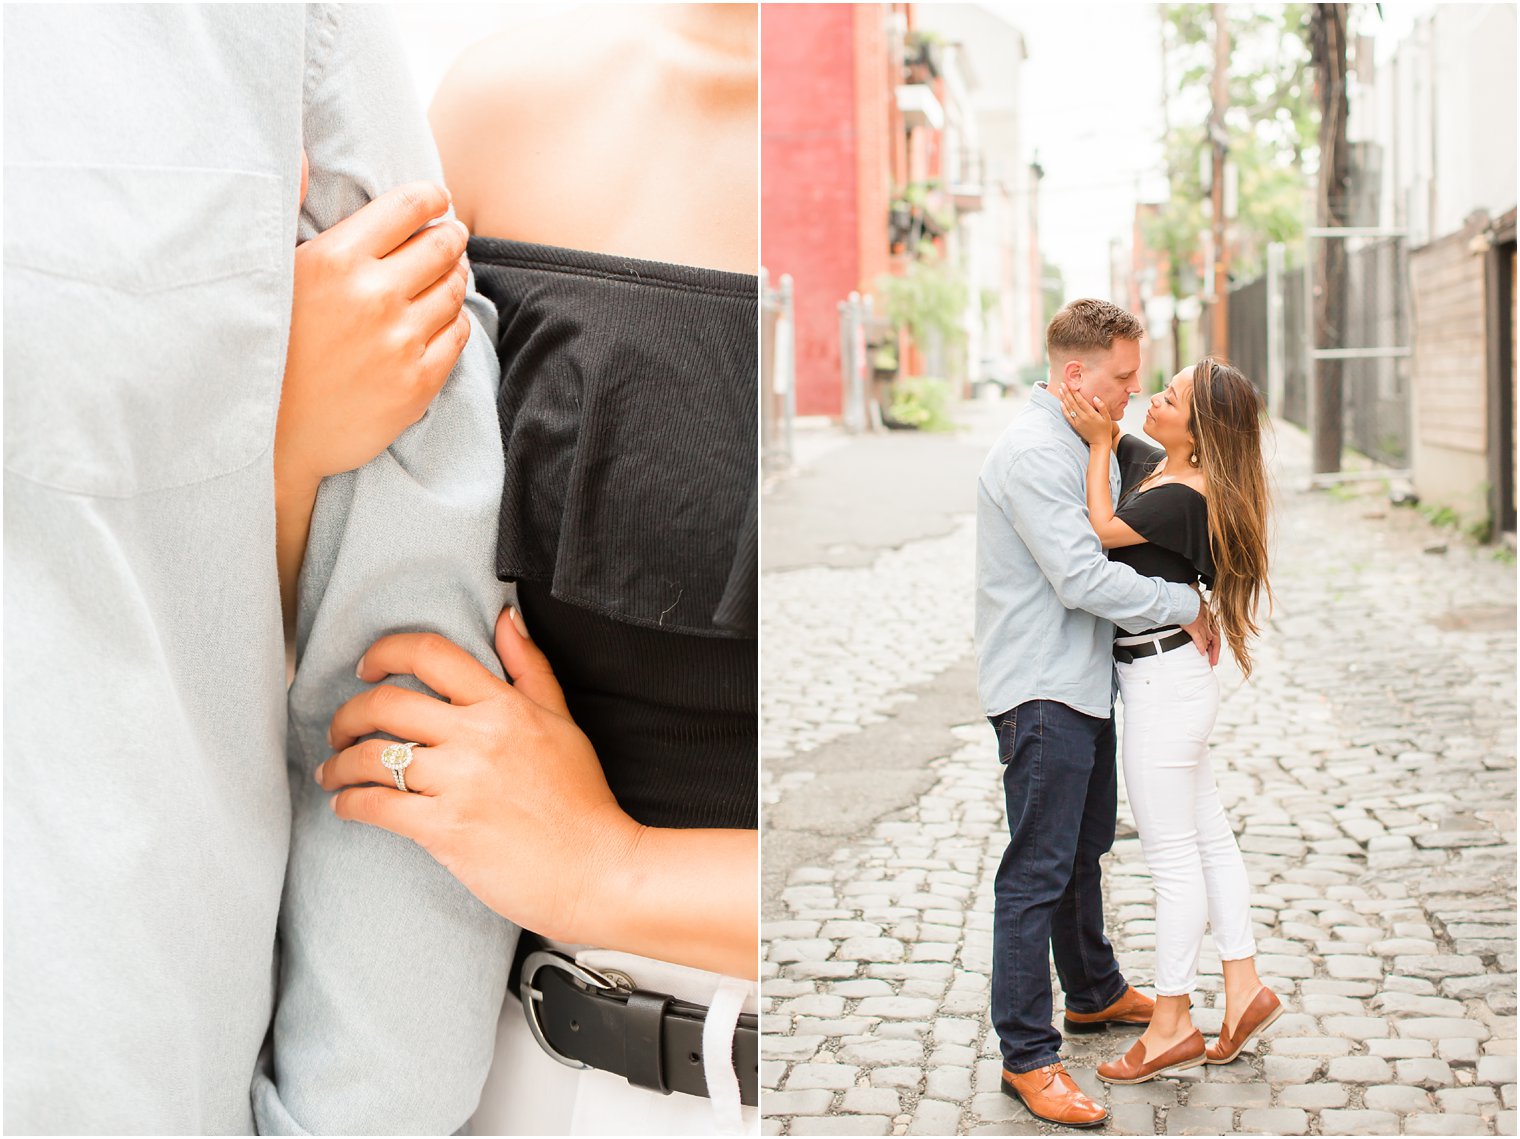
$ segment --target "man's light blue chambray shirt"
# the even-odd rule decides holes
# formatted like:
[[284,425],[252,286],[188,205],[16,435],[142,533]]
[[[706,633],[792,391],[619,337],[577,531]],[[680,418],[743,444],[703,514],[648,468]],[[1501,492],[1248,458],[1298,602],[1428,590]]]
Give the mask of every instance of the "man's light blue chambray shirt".
[[[436,629],[498,671],[490,635],[505,592],[492,572],[503,463],[495,409],[494,310],[472,293],[474,336],[428,414],[364,469],[325,481],[316,506],[300,587],[298,670],[288,698],[275,553],[272,447],[290,317],[294,246],[396,184],[441,174],[388,13],[376,6],[177,5],[6,6],[4,58],[5,1132],[36,1134],[452,1133],[473,1113],[491,1058],[515,933],[410,840],[334,817],[310,774],[329,754],[325,728],[336,706],[363,688],[353,671],[363,649],[385,632]],[[301,145],[310,155],[310,192],[297,224]],[[259,1063],[272,1020],[272,1060]]]
[[[990,451],[978,479],[975,632],[980,697],[985,714],[994,717],[1032,699],[1054,700],[1090,716],[1107,717],[1112,710],[1114,624],[1135,633],[1166,623],[1189,623],[1197,617],[1200,599],[1189,586],[1139,576],[1130,566],[1109,561],[1089,521],[1084,490],[1089,448],[1067,421],[1056,396],[1040,385]],[[1120,485],[1117,461],[1111,462],[1110,487],[1117,500]]]

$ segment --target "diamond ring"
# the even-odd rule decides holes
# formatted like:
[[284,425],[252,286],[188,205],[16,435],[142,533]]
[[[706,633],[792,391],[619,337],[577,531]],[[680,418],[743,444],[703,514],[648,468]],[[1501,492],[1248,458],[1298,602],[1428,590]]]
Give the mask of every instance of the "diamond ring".
[[410,790],[406,784],[403,772],[414,761],[413,749],[421,745],[414,742],[390,744],[380,753],[380,763],[392,772],[398,789],[405,792]]

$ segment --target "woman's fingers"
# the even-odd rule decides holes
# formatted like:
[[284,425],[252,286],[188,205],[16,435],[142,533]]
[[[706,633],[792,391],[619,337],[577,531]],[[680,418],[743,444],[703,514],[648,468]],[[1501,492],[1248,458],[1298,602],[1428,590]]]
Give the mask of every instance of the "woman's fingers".
[[421,381],[432,387],[435,392],[442,387],[470,338],[472,327],[467,311],[461,310],[452,322],[435,334],[425,347],[419,364]]
[[[379,196],[324,232],[329,241],[340,245],[356,255],[384,258],[430,221],[445,214],[449,207],[449,199],[443,187],[430,182],[415,182],[401,185]],[[421,282],[419,288],[441,274],[441,270]]]
[[1079,398],[1076,393],[1063,385],[1061,391],[1062,404],[1067,410],[1076,412],[1079,417],[1101,414],[1101,401],[1097,401],[1097,397],[1093,397],[1094,402]]
[[428,696],[392,685],[378,685],[359,694],[345,703],[335,712],[329,728],[329,742],[335,750],[345,749],[364,736],[381,733],[430,745],[444,742],[450,733],[452,711],[448,705]]
[[457,260],[454,267],[412,300],[408,317],[423,342],[429,342],[439,332],[449,327],[460,314],[467,292],[467,270],[462,260]]
[[416,233],[382,260],[387,271],[393,273],[397,285],[408,297],[415,297],[446,274],[465,252],[469,233],[457,219],[447,218]]
[[505,684],[469,653],[441,635],[434,633],[403,633],[385,636],[373,643],[361,659],[356,674],[361,681],[375,682],[389,675],[413,675],[454,705],[472,704],[499,694]]
[[546,709],[569,719],[570,714],[561,688],[546,657],[529,638],[520,610],[509,606],[499,615],[495,632],[496,650],[516,690]]
[[1063,385],[1061,392],[1062,408],[1067,411],[1069,416],[1080,417],[1081,411],[1081,404],[1075,393]]
[[1112,437],[1113,423],[1099,397],[1084,398],[1062,386],[1062,404],[1078,433],[1089,443],[1095,443],[1106,435]]
[[[370,783],[394,787],[395,779],[392,771],[381,762],[381,756],[385,749],[394,745],[394,740],[372,739],[355,744],[330,758],[317,769],[315,777],[318,784],[330,791]],[[440,786],[440,764],[438,749],[418,746],[412,749],[412,762],[402,772],[408,790],[427,795],[437,794]]]
[[338,792],[331,801],[332,810],[340,819],[376,826],[411,839],[424,846],[433,829],[437,803],[432,798],[383,787],[356,787]]

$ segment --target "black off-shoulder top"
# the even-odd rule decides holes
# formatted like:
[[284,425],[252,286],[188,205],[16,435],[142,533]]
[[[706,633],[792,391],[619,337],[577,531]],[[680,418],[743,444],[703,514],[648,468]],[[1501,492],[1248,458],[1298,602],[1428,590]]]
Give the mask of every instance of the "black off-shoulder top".
[[1200,582],[1212,588],[1214,569],[1208,523],[1207,498],[1192,488],[1181,483],[1168,483],[1137,492],[1137,487],[1165,456],[1165,451],[1128,434],[1121,437],[1116,453],[1120,465],[1122,493],[1114,516],[1145,538],[1145,543],[1108,550],[1110,560],[1126,563],[1142,575],[1185,584]]
[[553,665],[574,719],[592,741],[619,805],[639,822],[660,827],[757,827],[757,537],[757,277],[477,236],[467,247],[479,290],[497,309],[501,379],[497,400],[506,462],[495,572],[515,584],[528,630]]

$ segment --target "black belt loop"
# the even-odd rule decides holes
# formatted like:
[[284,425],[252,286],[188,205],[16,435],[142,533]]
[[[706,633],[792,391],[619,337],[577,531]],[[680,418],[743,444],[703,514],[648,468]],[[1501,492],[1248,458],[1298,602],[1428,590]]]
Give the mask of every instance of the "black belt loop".
[[672,1000],[672,996],[634,989],[626,998],[626,1016],[625,1055],[626,1077],[631,1085],[669,1094],[672,1090],[666,1085],[662,1059],[662,1028],[666,1010]]

